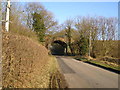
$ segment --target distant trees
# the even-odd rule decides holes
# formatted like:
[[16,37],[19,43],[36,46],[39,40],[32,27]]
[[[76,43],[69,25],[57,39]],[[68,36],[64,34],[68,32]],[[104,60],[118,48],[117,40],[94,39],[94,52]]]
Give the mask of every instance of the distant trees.
[[82,35],[81,35],[79,40],[77,42],[79,53],[79,55],[86,55],[88,52],[88,39],[86,38]]
[[100,17],[98,21],[100,22],[98,22],[99,24],[98,26],[99,30],[99,34],[101,41],[102,39],[102,44],[103,50],[102,48],[102,53],[104,56],[108,55],[111,50],[110,50],[113,45],[112,45],[111,41],[116,40],[117,40],[116,36],[117,38],[117,18],[108,18]]
[[[36,34],[38,37],[40,39],[38,40],[43,42],[45,38],[46,35],[50,33],[51,33],[52,29],[57,25],[57,21],[54,20],[54,17],[52,13],[46,10],[44,6],[39,3],[23,3],[25,4],[15,2],[11,2],[10,17],[10,32],[18,33],[24,35],[26,35],[23,33],[29,34],[26,36],[30,36],[34,34],[29,35],[31,34],[29,33],[36,33]],[[2,9],[2,15],[3,19],[5,19],[5,15],[6,3],[4,3],[1,5],[5,8]],[[4,23],[3,25],[3,30],[4,28]]]
[[23,10],[20,8],[22,7],[20,3],[14,2],[11,3],[10,16],[10,32],[18,32],[20,30],[24,29],[25,27],[23,24],[24,20],[25,22],[24,18],[25,18]]
[[66,20],[64,24],[65,34],[67,38],[67,43],[72,54],[73,54],[73,49],[71,45],[72,41],[71,43],[72,37],[73,28],[73,24],[74,24],[72,19],[67,19],[69,20]]
[[[65,34],[66,34],[68,45],[71,49],[71,53],[82,55],[88,55],[88,54],[90,50],[90,56],[95,58],[96,57],[105,56],[109,56],[118,57],[117,54],[118,51],[117,50],[118,44],[116,44],[118,39],[117,40],[118,36],[117,34],[118,32],[118,22],[117,18],[111,17],[112,18],[100,17],[91,17],[87,16],[89,17],[75,17],[77,18],[73,20],[71,19],[66,21],[63,26],[63,31],[65,31],[64,35]],[[85,48],[86,48],[85,53],[82,53],[84,50],[83,48]],[[86,44],[82,44],[84,43],[86,43]],[[81,38],[82,35],[82,40]],[[83,39],[83,43],[82,42]],[[83,51],[81,50],[83,49]]]
[[28,27],[32,29],[34,31],[35,31],[39,38],[39,41],[42,42],[44,41],[46,33],[47,35],[51,29],[52,28],[58,23],[55,21],[53,16],[51,12],[48,11],[44,8],[45,7],[38,3],[28,3],[26,8],[27,16],[28,14],[27,19],[27,23]]
[[33,14],[35,13],[39,13],[44,11],[44,9],[45,11],[44,6],[43,6],[39,3],[35,2],[33,3],[26,3],[25,9],[26,15],[26,23],[28,27],[32,30],[33,30]]
[[37,35],[38,35],[40,43],[41,42],[45,41],[44,40],[45,32],[46,31],[45,28],[44,21],[41,15],[35,12],[33,15],[33,28]]
[[[82,34],[86,39],[90,38],[91,42],[91,46],[89,48],[91,52],[90,53],[92,57],[103,56],[110,55],[111,52],[109,51],[113,50],[111,49],[117,47],[117,44],[115,47],[114,44],[111,42],[114,42],[114,40],[117,40],[117,18],[113,18],[97,17],[78,17],[76,18],[75,27],[79,33],[80,37]],[[111,55],[112,57],[112,54]]]

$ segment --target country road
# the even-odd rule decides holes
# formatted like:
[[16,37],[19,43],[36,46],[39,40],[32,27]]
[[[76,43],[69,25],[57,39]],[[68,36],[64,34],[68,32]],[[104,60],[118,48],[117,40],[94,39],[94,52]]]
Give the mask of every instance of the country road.
[[63,73],[67,82],[69,86],[69,88],[118,88],[118,74],[105,70],[99,67],[94,66],[80,61],[78,61],[69,57],[61,56],[56,56],[58,63],[60,67],[61,72]]

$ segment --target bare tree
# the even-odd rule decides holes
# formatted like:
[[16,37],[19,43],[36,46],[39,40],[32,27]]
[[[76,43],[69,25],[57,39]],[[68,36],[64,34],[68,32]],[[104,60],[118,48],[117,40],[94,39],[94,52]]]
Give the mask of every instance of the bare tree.
[[72,41],[71,42],[72,38],[73,27],[74,21],[71,19],[69,19],[65,21],[64,26],[64,27],[66,34],[65,34],[67,38],[67,43],[69,47],[72,54],[73,54],[73,49],[71,45]]
[[54,17],[52,13],[46,10],[44,6],[39,3],[27,3],[26,6],[27,22],[27,24],[29,28],[33,30],[32,23],[33,25],[33,15],[35,12],[41,15],[44,21],[44,24],[46,29],[46,33],[48,33],[48,32],[53,26],[57,24],[57,21],[54,20]]

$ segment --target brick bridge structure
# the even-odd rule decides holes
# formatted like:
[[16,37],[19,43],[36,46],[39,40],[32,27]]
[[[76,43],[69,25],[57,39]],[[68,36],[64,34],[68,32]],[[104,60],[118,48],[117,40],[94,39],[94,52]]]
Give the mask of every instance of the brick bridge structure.
[[51,54],[56,54],[56,55],[60,54],[58,55],[67,54],[67,45],[68,47],[67,42],[67,38],[64,36],[56,36],[58,37],[49,38],[49,36],[46,40],[47,44],[46,42],[46,47],[49,48],[47,49],[51,51]]

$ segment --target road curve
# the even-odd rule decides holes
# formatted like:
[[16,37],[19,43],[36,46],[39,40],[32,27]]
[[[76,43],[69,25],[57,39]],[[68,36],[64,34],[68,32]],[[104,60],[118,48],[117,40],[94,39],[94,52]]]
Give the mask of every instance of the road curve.
[[105,70],[99,67],[94,66],[80,61],[78,61],[72,58],[63,56],[56,56],[58,63],[60,67],[61,72],[63,73],[67,82],[69,86],[69,88],[118,88],[118,74]]

